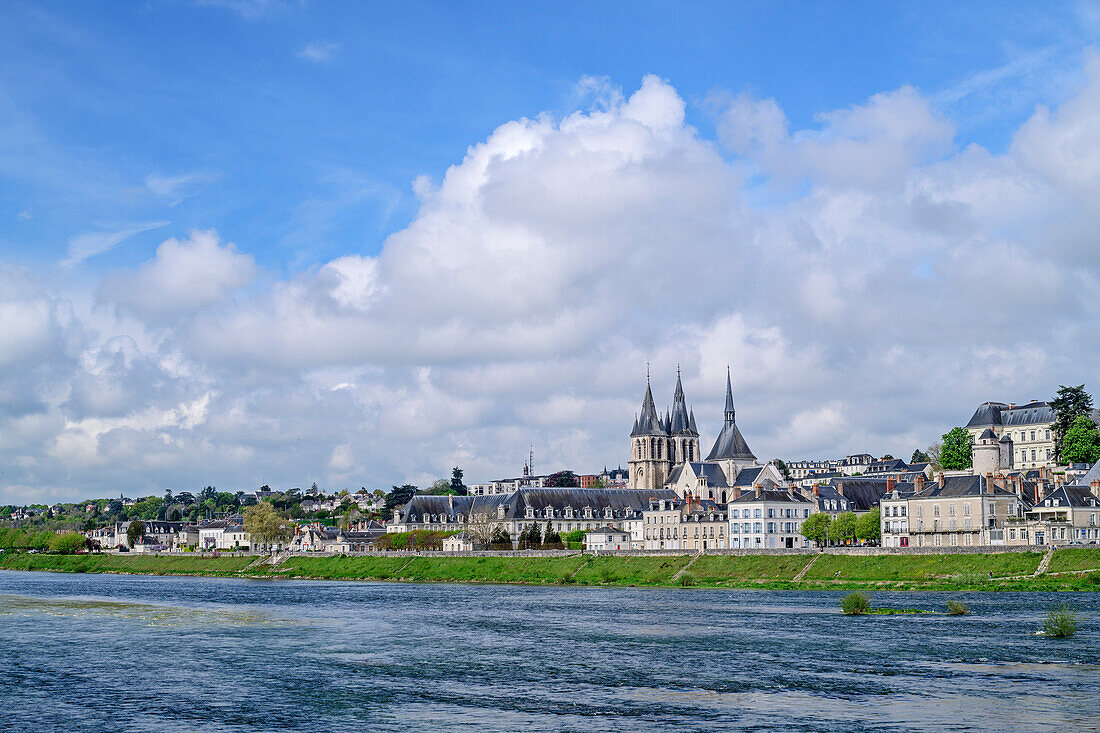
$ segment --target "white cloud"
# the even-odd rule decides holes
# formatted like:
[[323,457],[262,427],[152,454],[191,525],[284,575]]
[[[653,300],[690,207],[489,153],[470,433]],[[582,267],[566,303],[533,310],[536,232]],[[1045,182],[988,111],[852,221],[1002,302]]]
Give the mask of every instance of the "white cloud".
[[339,49],[339,44],[327,41],[319,41],[306,44],[297,54],[299,58],[316,63],[323,63],[331,60]]
[[88,232],[72,237],[68,243],[68,258],[61,263],[64,266],[71,266],[112,249],[127,239],[139,233],[167,226],[168,221],[153,221]]
[[140,316],[160,317],[194,310],[220,301],[230,293],[248,285],[257,273],[253,257],[239,253],[232,243],[220,245],[216,232],[193,230],[187,240],[168,239],[160,245],[153,259],[143,264],[136,271],[114,272],[106,278],[100,290],[101,299],[122,305]]
[[151,174],[146,177],[145,182],[146,188],[155,195],[168,200],[169,206],[176,206],[184,200],[194,195],[209,185],[217,179],[217,175],[206,172],[192,172],[170,176],[165,176],[158,174]]
[[668,403],[678,363],[707,448],[720,423],[726,364],[732,364],[739,421],[750,445],[761,458],[889,452],[902,457],[965,419],[979,401],[1050,396],[1059,383],[1086,383],[1098,354],[1092,338],[1100,313],[1094,177],[1087,164],[1100,141],[1095,100],[1100,79],[1091,60],[1086,87],[1057,108],[1036,110],[1003,155],[974,146],[956,150],[952,123],[916,89],[904,87],[822,115],[813,130],[793,129],[778,101],[715,96],[722,148],[685,123],[685,103],[669,83],[650,76],[630,95],[601,80],[586,80],[577,92],[592,105],[559,118],[543,115],[503,123],[440,177],[415,184],[421,209],[376,255],[353,251],[265,285],[252,258],[206,231],[164,242],[148,263],[104,278],[98,300],[117,309],[70,303],[11,269],[0,307],[0,354],[9,358],[0,374],[0,458],[7,466],[7,493],[41,485],[66,496],[116,487],[308,485],[315,477],[326,489],[428,481],[461,464],[471,482],[516,472],[532,443],[539,468],[589,470],[624,461],[630,420],[643,395],[644,364],[651,361],[658,403]]

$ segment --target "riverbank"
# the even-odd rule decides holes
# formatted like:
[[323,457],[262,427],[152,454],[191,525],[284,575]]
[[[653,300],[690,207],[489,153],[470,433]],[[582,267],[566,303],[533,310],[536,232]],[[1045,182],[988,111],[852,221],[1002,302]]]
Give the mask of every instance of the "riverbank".
[[752,588],[771,589],[1062,591],[1100,591],[1100,549],[1074,548],[1055,551],[1045,572],[1038,572],[1044,553],[1028,552],[986,554],[866,555],[838,555],[828,554],[768,555],[592,556],[578,554],[554,557],[442,556],[293,556],[274,566],[259,556],[214,557],[192,556],[62,555],[11,553],[0,555],[0,569],[87,573],[347,580],[643,587]]

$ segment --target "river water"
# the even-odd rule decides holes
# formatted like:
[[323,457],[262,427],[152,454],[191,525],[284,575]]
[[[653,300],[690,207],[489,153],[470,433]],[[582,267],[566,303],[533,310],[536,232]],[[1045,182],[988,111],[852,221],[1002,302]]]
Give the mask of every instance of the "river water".
[[[447,585],[86,575],[0,571],[0,729],[75,731],[359,731],[380,730],[515,731],[795,730],[800,731],[1075,731],[1100,730],[1100,595],[874,593],[873,604],[942,610],[949,597],[969,604],[971,616],[844,617],[838,612],[838,592],[744,591]],[[1079,610],[1084,625],[1075,637],[1061,641],[1033,635],[1049,606],[1068,600]]]

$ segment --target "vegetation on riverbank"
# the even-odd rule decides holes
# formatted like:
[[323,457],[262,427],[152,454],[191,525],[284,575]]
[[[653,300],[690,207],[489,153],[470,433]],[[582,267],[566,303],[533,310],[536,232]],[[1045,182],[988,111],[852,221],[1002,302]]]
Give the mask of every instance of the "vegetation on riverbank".
[[[275,566],[255,556],[238,557],[117,555],[105,554],[65,555],[10,552],[0,554],[0,569],[174,575],[207,575],[237,577],[538,584],[573,584],[589,586],[611,586],[839,590],[1044,591],[1100,591],[1100,570],[1037,574],[1039,553],[1004,553],[980,555],[823,555],[589,556],[580,554],[558,557],[501,556],[294,556]],[[1100,549],[1057,550],[1050,567],[1100,567]],[[1070,554],[1056,566],[1061,553]],[[805,569],[805,577],[794,580]]]

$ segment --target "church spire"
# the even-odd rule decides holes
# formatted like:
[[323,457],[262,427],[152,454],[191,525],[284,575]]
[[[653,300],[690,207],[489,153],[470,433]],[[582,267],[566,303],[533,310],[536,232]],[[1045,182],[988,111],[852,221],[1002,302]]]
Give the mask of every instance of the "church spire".
[[732,389],[730,369],[727,364],[727,386],[724,413],[724,421],[728,424],[735,422],[735,412]]

